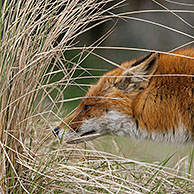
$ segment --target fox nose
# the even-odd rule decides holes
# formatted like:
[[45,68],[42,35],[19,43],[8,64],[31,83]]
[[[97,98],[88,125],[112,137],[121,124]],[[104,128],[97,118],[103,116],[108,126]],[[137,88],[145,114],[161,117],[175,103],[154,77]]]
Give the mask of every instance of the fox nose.
[[56,136],[58,136],[59,132],[59,127],[57,127],[53,129],[53,134]]

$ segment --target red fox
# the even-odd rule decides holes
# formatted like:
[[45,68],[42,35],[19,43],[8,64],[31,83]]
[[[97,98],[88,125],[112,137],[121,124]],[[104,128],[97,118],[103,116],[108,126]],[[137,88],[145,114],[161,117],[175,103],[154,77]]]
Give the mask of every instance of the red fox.
[[160,141],[164,141],[172,143],[181,143],[194,141],[194,48],[181,49],[171,54],[164,54],[152,53],[146,56],[122,63],[121,66],[110,71],[101,77],[96,85],[91,86],[86,94],[73,114],[53,130],[60,139],[64,136],[67,143],[77,143],[91,140],[104,135],[112,135]]

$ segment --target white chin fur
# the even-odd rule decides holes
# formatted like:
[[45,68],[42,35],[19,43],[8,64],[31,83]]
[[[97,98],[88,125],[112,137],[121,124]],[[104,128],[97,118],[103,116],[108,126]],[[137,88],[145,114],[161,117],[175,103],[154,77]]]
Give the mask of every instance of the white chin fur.
[[79,134],[83,134],[83,133],[88,131],[89,130],[93,130],[100,134],[105,135],[113,135],[120,136],[129,137],[137,139],[149,139],[157,141],[163,141],[171,143],[183,143],[191,140],[192,139],[192,135],[188,133],[184,126],[180,127],[173,133],[174,132],[164,133],[158,133],[154,132],[150,133],[146,130],[142,130],[136,126],[136,125],[132,120],[129,115],[124,114],[114,110],[113,110],[104,114],[104,116],[100,117],[96,117],[89,120],[84,121],[77,134],[74,132],[70,133],[69,131],[60,130],[58,134],[58,136],[60,139],[64,136],[67,140],[74,138],[79,137]]
[[60,140],[64,135],[64,129],[63,129],[59,131],[58,135],[57,135]]
[[64,139],[69,139],[74,138],[80,136],[74,132],[71,132],[71,133],[66,130],[62,129],[61,129],[58,134],[59,135],[57,135],[59,139],[63,138]]

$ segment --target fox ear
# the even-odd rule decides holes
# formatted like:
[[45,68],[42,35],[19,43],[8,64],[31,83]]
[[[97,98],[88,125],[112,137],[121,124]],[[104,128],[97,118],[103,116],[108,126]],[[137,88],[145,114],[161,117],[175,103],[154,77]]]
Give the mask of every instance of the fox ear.
[[141,90],[147,87],[152,76],[156,71],[158,67],[158,63],[159,55],[158,53],[150,53],[150,54],[138,60],[133,64],[131,65],[129,69],[124,71],[121,78],[118,78],[116,81],[115,87],[126,92],[128,92],[132,91],[136,89]]

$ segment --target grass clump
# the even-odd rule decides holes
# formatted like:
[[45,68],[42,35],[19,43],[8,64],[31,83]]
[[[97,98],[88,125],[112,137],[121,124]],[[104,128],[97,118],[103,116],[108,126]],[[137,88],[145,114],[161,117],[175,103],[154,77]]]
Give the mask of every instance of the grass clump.
[[[61,91],[54,100],[50,94],[56,87],[57,83],[51,83],[52,72],[57,67],[61,68],[64,76],[62,80],[65,88],[70,80],[77,66],[78,65],[66,60],[65,53],[67,48],[75,48],[74,44],[78,36],[92,28],[94,24],[92,24],[93,21],[97,25],[107,20],[102,17],[108,12],[104,8],[110,0],[97,2],[93,0],[85,1],[65,1],[35,0],[24,1],[20,0],[15,0],[11,1],[4,1],[1,10],[1,23],[0,28],[1,32],[0,75],[0,153],[1,160],[0,165],[0,189],[2,192],[17,193],[21,191],[30,192],[27,188],[27,179],[23,180],[27,169],[20,165],[20,161],[25,161],[36,167],[39,162],[36,155],[46,138],[51,135],[51,128],[48,118],[54,115],[53,110],[60,111],[60,107],[54,102],[64,97]],[[41,140],[37,138],[38,130],[45,131],[50,134]],[[36,177],[35,175],[30,184],[34,185],[33,180],[35,183]],[[72,66],[72,70],[68,70],[69,62]]]

